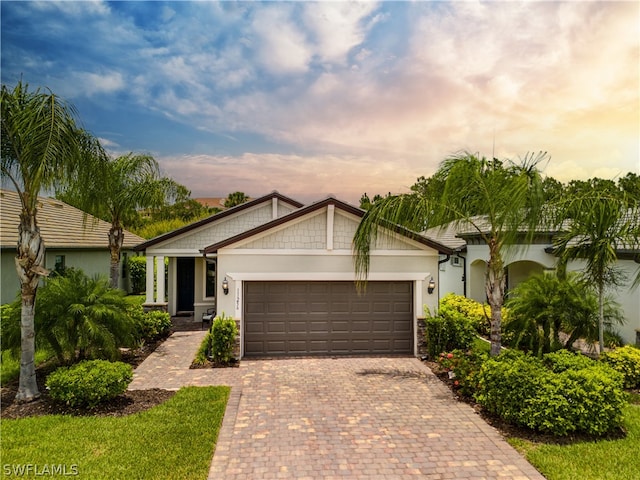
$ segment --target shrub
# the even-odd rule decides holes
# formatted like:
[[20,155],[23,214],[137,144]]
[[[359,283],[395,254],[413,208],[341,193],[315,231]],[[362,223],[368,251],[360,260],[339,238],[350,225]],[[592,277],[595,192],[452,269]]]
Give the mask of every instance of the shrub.
[[456,312],[451,312],[446,315],[441,314],[426,318],[425,323],[425,337],[427,352],[428,356],[433,359],[437,358],[440,353],[458,349],[466,351],[471,345],[475,337],[476,331],[471,320]]
[[446,370],[451,372],[450,377],[454,380],[454,384],[462,395],[471,397],[477,389],[478,385],[478,375],[482,365],[489,357],[488,352],[482,352],[455,350],[448,353],[441,353],[437,362]]
[[133,257],[129,257],[127,261],[127,266],[131,282],[131,288],[133,293],[138,294],[144,292],[146,289],[146,257],[142,256],[135,256]]
[[596,366],[597,364],[594,360],[580,353],[576,353],[566,350],[560,350],[556,352],[545,354],[543,357],[543,362],[545,366],[555,373],[560,373],[567,370],[579,370]]
[[133,377],[133,370],[131,366],[122,362],[111,362],[103,360],[87,360],[69,367],[60,367],[47,377],[46,385],[53,400],[74,407],[85,407],[92,408],[101,403],[112,399],[125,392]]
[[214,362],[225,364],[230,362],[233,358],[235,343],[238,332],[237,326],[235,320],[230,317],[226,317],[223,311],[222,316],[217,316],[214,320],[211,328],[212,342],[212,357]]
[[624,347],[618,348],[610,352],[601,353],[600,360],[624,376],[624,387],[630,389],[640,387],[640,349],[629,345]]
[[[484,336],[489,335],[490,329],[490,323],[491,313],[489,305],[480,303],[461,295],[450,293],[440,299],[439,306],[439,314],[447,316],[457,313],[460,314],[468,319],[472,322],[477,333]],[[504,308],[503,309],[503,319],[507,314]]]
[[[120,355],[119,348],[125,346],[131,346],[135,325],[127,313],[128,305],[123,290],[110,288],[108,280],[101,276],[88,277],[80,270],[69,268],[64,275],[47,279],[38,292],[37,306],[34,319],[37,348],[51,350],[56,356],[59,363],[72,363],[77,360],[96,358],[116,360]],[[7,312],[7,322],[3,318],[2,348],[20,352],[20,318],[19,299],[13,308]]]
[[206,365],[209,356],[210,357],[213,338],[210,330],[205,335],[195,356],[193,363],[196,365]]
[[549,363],[563,370],[557,373],[546,367],[544,361],[529,355],[511,355],[488,359],[483,365],[478,375],[479,385],[475,398],[484,408],[509,422],[543,432],[561,436],[578,431],[594,435],[602,435],[619,426],[622,419],[622,411],[625,401],[621,375],[594,362],[588,367],[582,362],[562,355],[544,359]]
[[[152,341],[164,337],[169,333],[171,326],[171,318],[169,313],[161,311],[150,311],[136,316],[136,334],[139,341]],[[141,312],[143,307],[139,306]]]

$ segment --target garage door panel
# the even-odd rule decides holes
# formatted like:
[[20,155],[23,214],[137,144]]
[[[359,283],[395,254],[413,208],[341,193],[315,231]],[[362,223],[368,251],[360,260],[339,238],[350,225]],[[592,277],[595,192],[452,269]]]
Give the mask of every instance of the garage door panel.
[[413,290],[411,282],[369,282],[365,293],[358,293],[353,282],[245,282],[244,339],[246,356],[328,355],[387,353],[410,354],[413,350]]

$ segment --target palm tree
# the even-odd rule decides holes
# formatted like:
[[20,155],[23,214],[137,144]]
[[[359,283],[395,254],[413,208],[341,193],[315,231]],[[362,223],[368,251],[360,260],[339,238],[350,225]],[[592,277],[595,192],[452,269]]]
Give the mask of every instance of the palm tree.
[[249,201],[249,197],[243,192],[238,191],[229,194],[225,200],[224,205],[227,209],[244,203]]
[[110,254],[110,284],[112,288],[118,288],[120,265],[120,255],[124,239],[124,224],[135,218],[139,209],[159,207],[164,205],[179,192],[181,186],[169,178],[160,176],[158,162],[151,156],[130,153],[111,160],[106,154],[101,154],[99,149],[92,148],[93,155],[86,159],[93,166],[84,170],[69,187],[57,194],[60,199],[86,212],[111,223],[108,239]]
[[[518,285],[509,295],[506,305],[509,310],[509,319],[504,329],[513,333],[515,339],[513,347],[524,343],[539,356],[560,348],[571,349],[574,342],[580,338],[595,342],[598,337],[598,302],[593,285],[583,280],[574,272],[566,274],[545,273],[533,276]],[[618,305],[606,298],[604,311],[607,324],[612,328],[614,323],[619,324],[623,323],[622,313]],[[561,341],[560,333],[565,333],[566,337]]]
[[558,204],[555,212],[557,224],[562,224],[562,231],[554,239],[554,251],[559,257],[560,263],[565,265],[570,260],[580,259],[585,261],[583,276],[596,287],[598,299],[598,334],[600,353],[604,348],[605,296],[607,286],[618,286],[625,282],[624,274],[616,267],[619,250],[638,249],[638,237],[640,221],[640,213],[637,202],[633,202],[623,194],[612,194],[594,189],[586,194],[566,198]]
[[20,82],[11,90],[2,84],[1,91],[1,164],[0,169],[3,179],[8,179],[18,193],[22,207],[18,229],[18,250],[15,262],[21,288],[21,351],[19,387],[16,399],[20,401],[30,401],[39,397],[35,369],[34,319],[36,294],[40,278],[48,273],[44,267],[45,247],[37,222],[38,194],[44,189],[50,189],[66,181],[73,176],[73,171],[78,165],[78,130],[76,126],[74,108],[49,91],[37,90],[30,92],[27,85]]
[[[80,270],[70,268],[62,275],[53,276],[47,280],[38,295],[38,310],[35,317],[36,340],[39,348],[49,349],[55,354],[59,363],[71,363],[89,358],[106,358],[114,361],[120,356],[119,347],[132,345],[134,324],[127,312],[128,304],[123,290],[110,288],[106,277],[88,277]],[[3,350],[15,351],[17,346],[15,331],[18,324],[18,318],[8,318],[3,327]]]
[[541,151],[538,155],[527,155],[519,164],[486,159],[467,153],[449,158],[442,163],[431,182],[424,182],[424,188],[416,189],[411,193],[388,196],[373,205],[363,217],[354,237],[355,265],[358,278],[365,279],[368,273],[370,252],[375,243],[380,226],[391,228],[397,224],[415,231],[422,231],[428,228],[450,224],[477,232],[490,249],[486,273],[485,291],[491,310],[491,355],[499,354],[501,346],[501,309],[504,301],[505,273],[503,255],[506,248],[531,242],[540,222],[543,199],[542,180],[537,166],[547,155]]

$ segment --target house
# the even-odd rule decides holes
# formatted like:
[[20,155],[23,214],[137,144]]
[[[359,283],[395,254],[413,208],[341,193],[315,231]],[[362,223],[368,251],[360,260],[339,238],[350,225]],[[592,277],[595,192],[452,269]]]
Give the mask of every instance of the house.
[[[423,315],[423,305],[436,306],[437,296],[428,285],[432,277],[437,284],[439,254],[452,254],[451,248],[402,228],[382,231],[372,251],[368,282],[363,292],[356,288],[352,238],[365,211],[331,197],[306,206],[276,191],[138,245],[135,249],[147,256],[147,306],[165,306],[173,316],[183,311],[193,312],[196,322],[209,307],[235,319],[239,325],[241,357],[266,356],[372,354],[417,354],[417,319]],[[154,291],[154,263],[157,277],[162,278],[168,256],[168,287],[165,293],[163,283]]]
[[[37,222],[45,243],[45,268],[51,271],[72,267],[80,269],[90,276],[98,274],[108,277],[110,269],[110,253],[108,247],[108,235],[110,224],[86,214],[80,210],[56,199],[39,197],[38,202]],[[17,192],[3,189],[0,192],[0,243],[1,271],[0,300],[2,304],[14,301],[19,293],[20,287],[15,265],[15,261],[18,238],[18,228],[21,205]],[[133,254],[132,247],[145,240],[125,230],[124,244],[122,252],[123,258]],[[123,268],[120,287],[127,289],[129,281]]]
[[[436,227],[423,232],[425,236],[454,250],[454,256],[440,258],[440,297],[451,292],[468,297],[480,302],[486,302],[485,283],[486,268],[490,250],[477,231],[470,228],[456,228],[451,225],[444,228]],[[555,270],[557,263],[557,259],[552,252],[553,239],[556,232],[550,231],[541,231],[535,237],[532,244],[527,246],[518,246],[505,254],[506,282],[506,292],[512,289],[532,275]],[[640,286],[633,287],[632,284],[639,267],[640,250],[634,249],[618,250],[618,267],[625,273],[628,280],[627,284],[609,292],[620,306],[627,322],[623,325],[616,328],[625,343],[640,345]],[[571,261],[567,266],[567,270],[579,272],[584,269],[584,261]]]

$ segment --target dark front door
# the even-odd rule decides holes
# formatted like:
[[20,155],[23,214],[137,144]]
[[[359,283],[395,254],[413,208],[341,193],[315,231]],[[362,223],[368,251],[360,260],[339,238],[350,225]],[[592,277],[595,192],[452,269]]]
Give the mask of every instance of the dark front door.
[[177,311],[179,312],[194,311],[195,280],[195,258],[189,258],[177,257]]
[[372,281],[367,284],[366,292],[359,295],[353,282],[245,282],[245,355],[251,356],[338,355],[369,354],[410,354],[413,350],[413,294],[411,282],[380,282]]

